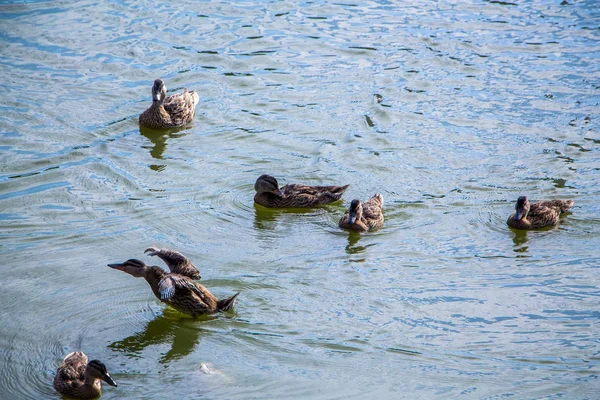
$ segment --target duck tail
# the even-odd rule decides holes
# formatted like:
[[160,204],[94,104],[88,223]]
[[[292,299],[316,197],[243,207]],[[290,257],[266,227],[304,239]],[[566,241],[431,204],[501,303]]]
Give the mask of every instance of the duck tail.
[[350,185],[348,184],[349,185],[341,186],[336,186],[332,187],[332,192],[336,194],[343,194],[344,191],[348,189]]
[[370,199],[374,199],[377,200],[380,204],[381,208],[383,206],[384,202],[382,195],[378,193],[377,193]]
[[234,306],[237,296],[241,293],[239,292],[234,295],[228,298],[221,300],[220,299],[217,303],[217,307],[219,311],[224,312],[228,311]]

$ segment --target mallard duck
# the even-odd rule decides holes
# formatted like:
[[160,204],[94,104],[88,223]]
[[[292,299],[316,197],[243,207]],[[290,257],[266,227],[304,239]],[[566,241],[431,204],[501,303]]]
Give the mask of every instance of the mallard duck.
[[165,262],[171,273],[182,275],[186,276],[194,280],[197,280],[201,278],[200,271],[191,263],[189,259],[179,252],[171,249],[161,249],[154,247],[150,247],[143,252],[150,256],[157,256]]
[[112,386],[117,387],[117,385],[108,373],[105,365],[98,360],[92,360],[88,362],[88,357],[82,352],[72,352],[64,357],[62,364],[58,367],[56,375],[53,382],[54,387],[57,392],[70,397],[80,399],[87,399],[99,397],[102,393],[100,379]]
[[507,223],[512,228],[525,230],[532,229],[537,229],[556,225],[558,223],[560,214],[568,211],[574,204],[574,200],[563,200],[541,201],[534,203],[530,203],[527,196],[520,196],[515,206],[515,212],[508,218]]
[[141,261],[136,259],[131,259],[122,263],[108,264],[109,267],[125,272],[137,278],[142,277],[146,279],[156,297],[164,303],[169,305],[181,312],[195,317],[200,315],[213,313],[219,311],[227,311],[232,308],[239,293],[239,292],[229,298],[223,300],[219,300],[202,285],[183,275],[168,273],[158,266],[148,266]]
[[384,220],[382,209],[383,201],[381,194],[376,194],[364,203],[357,199],[352,200],[349,208],[339,221],[339,227],[345,229],[362,232],[379,229],[383,226]]
[[280,188],[276,179],[272,176],[264,174],[260,176],[257,180],[254,187],[257,192],[253,199],[256,203],[265,207],[278,208],[303,208],[316,206],[330,203],[339,200],[349,185],[341,186],[308,186],[300,184],[288,184]]
[[198,94],[193,91],[188,91],[186,87],[183,92],[166,97],[167,88],[160,78],[155,80],[152,89],[152,105],[139,116],[139,125],[155,129],[164,129],[182,126],[192,122],[195,114],[195,108],[199,100]]

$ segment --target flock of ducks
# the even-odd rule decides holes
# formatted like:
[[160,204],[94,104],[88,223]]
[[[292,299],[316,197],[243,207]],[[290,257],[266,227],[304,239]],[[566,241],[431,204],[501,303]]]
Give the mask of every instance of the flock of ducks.
[[[185,314],[196,316],[231,310],[240,292],[221,301],[196,280],[201,278],[200,273],[187,257],[175,250],[150,247],[144,251],[149,256],[157,256],[167,265],[169,272],[157,266],[149,266],[137,259],[130,259],[122,263],[107,264],[109,267],[146,280],[155,296],[162,302]],[[269,175],[261,175],[255,182],[254,203],[271,208],[307,208],[328,204],[339,200],[349,186],[309,186],[301,184],[288,184],[280,188],[276,179]],[[73,398],[95,398],[101,395],[101,380],[112,386],[117,386],[103,363],[97,360],[88,361],[88,357],[82,352],[74,352],[67,355],[58,369],[54,381],[54,387],[58,392]],[[152,105],[139,116],[139,125],[154,129],[165,129],[184,126],[192,122],[199,97],[195,92],[186,89],[181,93],[166,97],[167,88],[161,79],[155,79],[152,89]],[[525,195],[517,199],[514,212],[506,222],[511,228],[524,230],[537,229],[554,226],[558,223],[560,214],[567,212],[575,203],[571,200],[556,200],[531,203]],[[339,227],[346,230],[364,232],[380,229],[384,225],[383,208],[383,197],[378,193],[363,203],[357,199],[352,200],[348,209],[338,222]]]

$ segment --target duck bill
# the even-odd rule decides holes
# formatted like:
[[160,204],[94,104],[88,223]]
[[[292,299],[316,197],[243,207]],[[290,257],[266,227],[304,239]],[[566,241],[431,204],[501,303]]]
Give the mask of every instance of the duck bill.
[[160,93],[157,93],[153,95],[153,101],[157,102],[160,101],[161,95]]
[[108,264],[109,267],[115,269],[123,271],[124,269],[124,264],[120,263],[117,263],[113,264]]
[[117,387],[117,385],[116,383],[108,373],[106,373],[105,375],[104,373],[103,379],[106,383],[114,387]]
[[523,212],[521,210],[517,210],[519,211],[516,211],[515,216],[515,220],[520,221],[523,217]]

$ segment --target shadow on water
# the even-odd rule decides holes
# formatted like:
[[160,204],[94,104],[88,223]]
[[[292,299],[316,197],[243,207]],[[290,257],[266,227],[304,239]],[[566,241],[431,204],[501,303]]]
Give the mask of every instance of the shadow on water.
[[194,348],[199,342],[201,331],[195,323],[197,320],[187,319],[174,320],[164,315],[161,315],[148,323],[144,330],[121,340],[111,343],[108,347],[116,351],[122,352],[131,357],[139,357],[141,352],[150,345],[171,344],[171,349],[161,357],[160,363],[165,363],[182,358],[193,352]]
[[[150,154],[152,158],[161,160],[164,159],[163,155],[167,147],[167,140],[171,138],[178,138],[187,135],[185,131],[187,127],[174,128],[166,130],[153,129],[140,126],[140,134],[150,140],[153,145],[150,150]],[[157,165],[153,164],[149,166],[153,170],[158,171],[162,170],[167,166],[163,165]],[[148,148],[145,145],[141,147]]]

